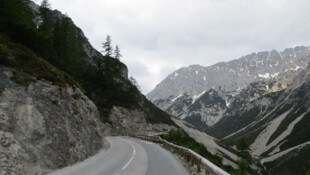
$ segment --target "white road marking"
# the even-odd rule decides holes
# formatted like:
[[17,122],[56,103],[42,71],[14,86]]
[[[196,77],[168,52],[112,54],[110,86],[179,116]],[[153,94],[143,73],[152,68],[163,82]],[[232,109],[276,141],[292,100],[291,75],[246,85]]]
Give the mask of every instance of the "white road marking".
[[134,146],[126,140],[122,138],[122,140],[129,144],[132,148],[133,150],[133,154],[129,160],[124,166],[123,168],[122,166],[122,170],[125,170],[127,168],[134,158],[136,154],[136,150]]
[[136,154],[136,150],[135,147],[131,144],[130,145],[132,146],[133,150],[133,156],[137,155]]
[[113,145],[112,141],[108,138],[106,138],[110,144],[109,150],[105,153],[107,154],[112,150],[110,149],[114,146]]
[[132,161],[134,157],[133,155],[130,159],[125,165],[122,169],[123,170],[125,170],[129,165]]

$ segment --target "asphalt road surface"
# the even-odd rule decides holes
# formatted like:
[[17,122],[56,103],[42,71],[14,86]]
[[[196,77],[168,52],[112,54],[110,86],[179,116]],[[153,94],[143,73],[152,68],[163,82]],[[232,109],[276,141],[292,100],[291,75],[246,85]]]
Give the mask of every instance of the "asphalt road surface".
[[107,137],[107,139],[110,143],[110,149],[107,151],[102,151],[96,155],[82,162],[72,166],[61,169],[50,174],[52,175],[189,175],[189,174],[179,161],[176,160],[172,154],[158,145],[153,143],[143,141],[127,137]]

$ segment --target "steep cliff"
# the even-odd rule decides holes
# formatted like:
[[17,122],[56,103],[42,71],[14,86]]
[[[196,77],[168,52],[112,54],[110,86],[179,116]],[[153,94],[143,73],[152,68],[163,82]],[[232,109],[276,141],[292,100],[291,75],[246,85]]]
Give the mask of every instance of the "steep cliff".
[[[0,166],[0,174],[31,174],[42,173],[69,165],[82,160],[94,154],[99,150],[108,146],[104,138],[109,128],[100,122],[99,117],[99,112],[96,106],[75,86],[68,86],[64,87],[57,85],[45,80],[38,80],[34,77],[12,68],[6,68],[0,65],[0,153],[1,157]],[[12,56],[11,59],[16,59]]]

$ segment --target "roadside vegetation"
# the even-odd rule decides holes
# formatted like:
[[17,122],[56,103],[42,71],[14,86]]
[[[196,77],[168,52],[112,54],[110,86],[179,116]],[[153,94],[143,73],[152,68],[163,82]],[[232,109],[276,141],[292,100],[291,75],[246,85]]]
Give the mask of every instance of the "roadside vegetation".
[[232,167],[228,165],[224,165],[222,162],[222,158],[217,155],[214,155],[208,151],[206,147],[202,144],[197,142],[184,131],[185,130],[179,129],[173,129],[168,132],[168,133],[161,135],[162,138],[168,141],[178,145],[181,146],[188,148],[194,151],[200,155],[204,157],[219,167],[231,174],[236,174],[236,172]]

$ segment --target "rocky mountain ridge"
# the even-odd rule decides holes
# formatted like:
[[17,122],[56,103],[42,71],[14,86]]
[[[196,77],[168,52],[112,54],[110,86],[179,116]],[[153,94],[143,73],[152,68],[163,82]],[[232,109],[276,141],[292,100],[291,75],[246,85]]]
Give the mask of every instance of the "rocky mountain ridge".
[[[246,105],[254,101],[259,98],[264,96],[270,94],[283,90],[292,85],[295,77],[303,70],[301,69],[298,71],[290,71],[279,75],[276,79],[262,80],[257,82],[251,83],[245,88],[237,92],[231,93],[229,92],[217,91],[213,89],[210,90],[205,93],[192,104],[191,104],[186,112],[181,114],[184,119],[190,122],[200,123],[200,128],[206,128],[215,124],[223,118],[228,115],[236,115],[236,109],[243,110]],[[178,105],[175,104],[174,107]]]
[[[224,108],[230,104],[230,99],[252,83],[265,81],[267,83],[271,82],[294,73],[298,70],[306,67],[310,59],[310,47],[299,46],[294,48],[286,49],[282,52],[278,52],[274,50],[270,52],[264,52],[254,53],[229,62],[216,64],[212,66],[206,67],[198,65],[193,65],[186,68],[182,68],[171,74],[165,79],[151,92],[147,96],[152,102],[162,109],[178,117],[183,118],[199,113],[205,113],[203,114],[214,113],[213,111],[206,112],[210,107],[206,109],[199,101],[201,97],[206,95],[211,89],[215,90],[221,94],[222,98],[225,102],[220,105],[215,107],[219,113],[223,113]],[[208,126],[215,124],[220,118],[221,114],[208,117],[206,124]],[[265,91],[278,90],[277,86],[273,86],[273,88]],[[285,86],[285,84],[281,82],[281,86]],[[197,106],[198,102],[202,105]],[[196,112],[193,111],[194,108]]]
[[183,94],[188,94],[194,99],[198,97],[202,93],[212,88],[217,90],[221,90],[227,92],[242,89],[252,82],[255,82],[261,79],[268,79],[277,77],[280,74],[290,70],[295,70],[306,67],[308,63],[310,52],[310,47],[298,46],[299,47],[285,49],[284,51],[280,52],[273,50],[269,52],[263,52],[253,53],[232,61],[219,63],[208,67],[197,65],[192,65],[188,67],[182,68],[174,72],[157,85],[155,89],[146,96],[152,101],[163,99],[173,99]]

